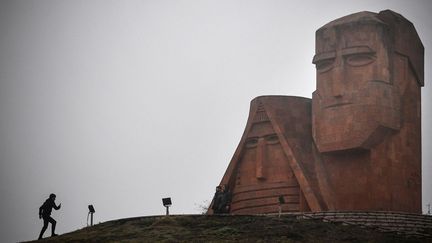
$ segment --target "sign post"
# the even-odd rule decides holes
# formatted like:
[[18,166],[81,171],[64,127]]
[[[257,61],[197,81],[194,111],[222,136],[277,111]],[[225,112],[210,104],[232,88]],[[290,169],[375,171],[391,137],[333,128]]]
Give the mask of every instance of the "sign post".
[[172,205],[171,198],[163,198],[162,200],[163,204],[166,208],[166,214],[168,217],[169,213],[169,207]]
[[93,214],[95,213],[95,209],[94,209],[93,205],[89,205],[88,207],[90,215],[91,215],[91,224],[89,225],[93,226]]

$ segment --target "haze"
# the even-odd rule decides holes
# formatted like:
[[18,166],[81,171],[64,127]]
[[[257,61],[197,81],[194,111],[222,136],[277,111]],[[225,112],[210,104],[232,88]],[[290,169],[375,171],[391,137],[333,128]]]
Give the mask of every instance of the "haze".
[[422,90],[423,210],[427,211],[426,205],[432,202],[432,143],[431,139],[432,109],[431,67],[432,63],[432,2],[425,0],[401,1],[225,1],[168,1],[164,0],[144,1],[8,1],[0,1],[0,146],[1,242],[10,242],[36,239],[43,224],[38,217],[38,208],[52,191],[57,194],[57,203],[62,203],[62,209],[53,213],[59,234],[86,227],[87,204],[95,205],[95,223],[120,218],[164,214],[161,197],[172,197],[172,214],[198,214],[211,201],[215,186],[219,183],[243,132],[249,110],[249,103],[255,96],[274,94],[310,97],[315,88],[315,68],[311,62],[314,51],[315,30],[330,21],[348,14],[364,10],[376,12],[387,9],[400,13],[414,24],[425,47],[425,86]]

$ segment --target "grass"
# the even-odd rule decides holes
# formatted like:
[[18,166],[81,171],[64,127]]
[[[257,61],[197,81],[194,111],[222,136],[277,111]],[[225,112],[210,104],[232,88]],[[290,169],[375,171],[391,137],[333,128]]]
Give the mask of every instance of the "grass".
[[389,242],[429,242],[431,241],[412,238],[406,238],[386,233],[381,233],[371,229],[367,229],[356,226],[322,222],[317,220],[300,220],[290,216],[284,216],[280,218],[273,216],[218,216],[196,215],[147,217],[123,219],[110,221],[51,238],[47,238],[39,242],[336,242]]

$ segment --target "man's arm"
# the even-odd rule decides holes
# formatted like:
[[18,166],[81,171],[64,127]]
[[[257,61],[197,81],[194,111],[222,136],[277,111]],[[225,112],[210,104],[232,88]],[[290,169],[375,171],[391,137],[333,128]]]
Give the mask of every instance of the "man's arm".
[[57,206],[56,207],[55,202],[53,207],[55,210],[59,210],[61,207],[61,203]]

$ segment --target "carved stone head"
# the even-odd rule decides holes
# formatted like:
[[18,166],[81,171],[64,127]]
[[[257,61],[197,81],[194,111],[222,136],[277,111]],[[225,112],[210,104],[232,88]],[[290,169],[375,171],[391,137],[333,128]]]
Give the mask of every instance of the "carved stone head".
[[[320,152],[331,152],[356,149],[369,149],[383,140],[389,133],[399,130],[401,126],[401,93],[403,89],[405,80],[396,70],[402,68],[407,69],[409,65],[400,65],[395,61],[397,56],[404,56],[413,65],[421,65],[415,61],[420,60],[417,56],[423,55],[421,43],[411,23],[398,14],[387,10],[378,14],[370,12],[362,12],[346,16],[326,24],[316,32],[316,53],[312,61],[316,66],[316,90],[313,94],[312,114],[313,120],[313,137]],[[412,70],[417,74],[418,81],[422,86],[423,78],[423,67]],[[408,50],[407,44],[400,43],[402,39],[411,41],[417,51]]]
[[240,143],[220,184],[226,184],[233,191],[230,212],[237,214],[249,214],[278,212],[279,196],[283,195],[286,202],[282,207],[283,212],[308,210],[313,209],[320,210],[321,206],[308,178],[309,165],[312,160],[310,156],[311,152],[311,136],[310,99],[286,96],[261,96],[252,100],[248,121]]
[[268,184],[276,182],[286,181],[294,177],[293,173],[290,168],[289,164],[281,146],[278,136],[275,131],[262,104],[259,104],[257,111],[253,119],[249,120],[252,124],[250,129],[246,136],[246,140],[243,147],[243,151],[239,165],[239,175],[236,183],[240,186],[245,186],[256,185],[264,183]]

